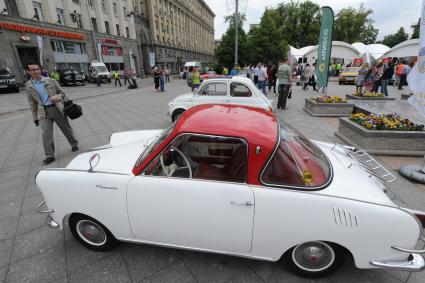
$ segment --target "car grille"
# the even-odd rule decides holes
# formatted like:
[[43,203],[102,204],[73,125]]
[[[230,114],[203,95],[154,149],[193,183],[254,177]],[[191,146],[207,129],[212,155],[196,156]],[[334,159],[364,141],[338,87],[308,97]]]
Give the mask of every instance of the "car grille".
[[9,79],[4,79],[0,80],[0,85],[9,85],[10,81]]

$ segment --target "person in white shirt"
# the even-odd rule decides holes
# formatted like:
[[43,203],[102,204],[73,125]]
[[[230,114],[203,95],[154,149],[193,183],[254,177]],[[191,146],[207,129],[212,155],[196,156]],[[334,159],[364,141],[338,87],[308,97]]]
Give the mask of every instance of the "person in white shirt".
[[267,96],[266,87],[266,83],[268,78],[267,73],[267,68],[263,65],[260,64],[260,67],[258,71],[258,83],[257,85],[258,89],[261,89],[264,95]]

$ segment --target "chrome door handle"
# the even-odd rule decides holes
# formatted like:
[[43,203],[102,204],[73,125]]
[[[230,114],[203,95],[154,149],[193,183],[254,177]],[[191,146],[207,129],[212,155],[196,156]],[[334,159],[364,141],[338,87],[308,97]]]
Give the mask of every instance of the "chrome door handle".
[[240,202],[230,201],[230,204],[235,205],[247,206],[251,206],[254,205],[250,202],[249,201],[245,202]]

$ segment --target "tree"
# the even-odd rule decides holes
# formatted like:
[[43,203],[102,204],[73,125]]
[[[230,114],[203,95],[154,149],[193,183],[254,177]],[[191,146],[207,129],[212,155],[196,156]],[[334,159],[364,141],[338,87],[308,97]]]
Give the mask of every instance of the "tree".
[[362,42],[367,44],[374,43],[379,32],[379,30],[373,27],[373,20],[368,17],[373,13],[373,9],[366,9],[362,3],[359,8],[360,9],[356,9],[351,7],[343,9],[336,15],[334,26],[334,33],[333,40],[337,40],[342,41],[349,43]]
[[420,28],[421,19],[420,17],[416,25],[413,26],[414,29],[412,34],[411,39],[414,39],[419,38]]
[[401,28],[394,34],[385,36],[383,40],[382,39],[382,44],[386,45],[391,48],[400,43],[407,40],[409,36],[408,35],[405,31],[403,27],[399,27]]
[[320,6],[309,0],[302,2],[292,0],[288,3],[282,3],[275,9],[270,11],[277,25],[281,27],[285,40],[295,47],[298,48],[304,47],[310,45],[316,45],[318,41],[320,29],[320,22],[321,18],[320,11]]
[[284,38],[281,28],[277,24],[272,10],[266,10],[264,13],[258,26],[250,30],[249,37],[250,63],[256,63],[261,62],[269,64],[274,64],[287,56],[289,49],[288,45]]
[[[229,26],[225,34],[223,34],[219,47],[215,50],[215,57],[217,62],[225,66],[233,66],[235,61],[235,19],[234,15],[230,15],[225,17],[225,21],[229,22]],[[243,23],[246,19],[244,14],[239,14],[238,39],[238,63],[241,65],[247,64],[249,56],[246,51],[248,50],[247,41],[247,36],[245,32],[242,27]]]

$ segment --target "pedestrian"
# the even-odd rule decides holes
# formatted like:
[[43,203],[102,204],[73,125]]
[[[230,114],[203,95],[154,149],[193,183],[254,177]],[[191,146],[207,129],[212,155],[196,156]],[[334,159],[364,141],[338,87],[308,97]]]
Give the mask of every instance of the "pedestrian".
[[400,61],[399,61],[395,68],[395,79],[393,83],[393,87],[398,87],[399,85],[402,72],[402,70],[404,66],[404,64]]
[[267,68],[267,81],[268,91],[271,92],[271,90],[273,83],[273,73],[272,68],[273,70],[272,66],[273,67],[272,65],[268,65]]
[[364,63],[359,70],[358,76],[356,82],[356,93],[357,95],[361,95],[362,91],[363,86],[364,87],[366,80],[366,76],[369,70],[369,65],[368,63]]
[[191,89],[192,93],[194,89],[193,86],[192,73],[194,69],[194,67],[189,67],[186,77],[187,84]]
[[268,78],[267,75],[267,70],[265,66],[260,65],[260,67],[258,73],[258,81],[257,88],[262,90],[262,93],[266,96],[267,96],[266,87],[266,83]]
[[277,80],[279,81],[278,90],[279,95],[278,97],[277,108],[280,109],[287,109],[286,106],[287,100],[292,83],[291,72],[292,74],[291,68],[289,64],[289,59],[286,58],[281,61],[277,72]]
[[226,76],[229,74],[228,68],[227,67],[223,67],[223,70],[222,74]]
[[230,72],[230,76],[235,76],[239,73],[238,72],[236,65],[235,68],[234,66]]
[[97,87],[100,87],[101,85],[101,76],[100,76],[98,71],[95,69],[94,68],[92,72],[94,79],[95,77],[96,81]]
[[160,88],[160,92],[165,92],[165,87],[166,75],[165,71],[161,68],[159,68],[159,74]]
[[383,64],[381,61],[376,67],[373,74],[373,87],[371,91],[372,92],[377,93],[379,88],[381,85],[383,72],[384,72]]
[[59,72],[55,69],[51,74],[51,78],[57,81],[59,81],[60,77],[60,76]]
[[129,84],[130,87],[131,85],[130,76],[129,71],[130,70],[126,68],[124,71],[124,83],[126,87],[127,84],[127,80]]
[[166,82],[170,82],[170,71],[168,67],[165,67],[164,71],[165,75],[165,80]]
[[411,68],[407,62],[405,61],[403,61],[404,67],[403,65],[400,78],[400,82],[398,88],[399,90],[403,90],[403,86],[406,84],[407,80],[407,76],[411,70]]
[[160,91],[159,89],[160,79],[159,68],[155,66],[153,71],[154,81],[154,85],[156,90],[159,91]]
[[310,77],[312,74],[312,67],[307,63],[304,70],[304,74],[302,78],[303,84],[304,84],[303,89],[305,92],[308,88],[309,82],[310,81]]
[[28,63],[26,66],[26,71],[31,78],[26,83],[27,98],[31,109],[33,121],[37,127],[40,124],[42,132],[42,138],[45,156],[43,163],[48,164],[55,160],[55,152],[53,133],[53,123],[55,122],[70,143],[72,152],[78,151],[78,142],[76,139],[72,128],[64,113],[64,106],[63,101],[64,93],[56,80],[41,76],[40,65],[37,63]]
[[48,71],[44,68],[42,68],[41,75],[44,77],[50,77]]
[[113,77],[115,81],[115,87],[117,86],[117,82],[118,82],[121,88],[122,84],[121,86],[120,75],[120,73],[116,70],[112,72]]
[[192,80],[192,85],[193,85],[192,89],[194,89],[191,91],[197,90],[201,83],[200,75],[197,69],[198,68],[193,68],[192,75],[191,74]]
[[394,73],[394,69],[392,64],[390,61],[385,68],[381,79],[381,93],[382,93],[386,96],[388,96],[388,90],[387,85],[388,87],[389,82],[392,77]]
[[273,94],[276,95],[276,88],[277,72],[277,67],[275,64],[272,69],[271,75],[272,77],[272,83],[271,81],[273,88]]
[[261,63],[258,63],[255,67],[253,72],[254,74],[254,83],[258,88],[258,78],[260,74],[261,67]]

